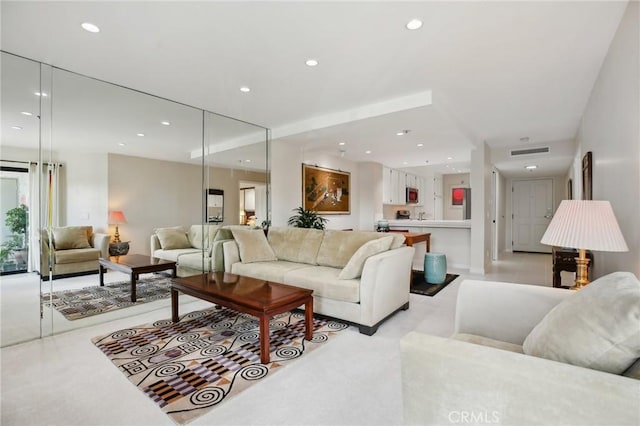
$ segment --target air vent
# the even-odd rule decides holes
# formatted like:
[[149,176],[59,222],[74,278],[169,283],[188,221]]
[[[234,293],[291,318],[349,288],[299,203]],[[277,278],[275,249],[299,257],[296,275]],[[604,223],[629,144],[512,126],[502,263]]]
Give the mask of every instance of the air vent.
[[534,154],[542,154],[549,153],[549,147],[542,147],[538,148],[516,149],[510,151],[510,155],[513,156],[531,155]]

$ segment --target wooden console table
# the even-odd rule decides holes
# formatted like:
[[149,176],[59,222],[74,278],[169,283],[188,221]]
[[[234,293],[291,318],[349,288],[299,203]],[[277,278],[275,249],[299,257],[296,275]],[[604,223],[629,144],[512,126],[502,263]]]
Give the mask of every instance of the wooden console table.
[[430,233],[416,233],[405,232],[401,233],[405,236],[405,241],[408,246],[412,246],[417,243],[424,242],[426,243],[426,252],[430,252]]
[[[576,272],[576,263],[575,258],[578,257],[578,250],[568,248],[552,247],[553,269],[553,287],[562,287],[561,282],[561,271]],[[588,271],[590,271],[593,265],[593,254],[587,250],[586,255],[589,260]]]

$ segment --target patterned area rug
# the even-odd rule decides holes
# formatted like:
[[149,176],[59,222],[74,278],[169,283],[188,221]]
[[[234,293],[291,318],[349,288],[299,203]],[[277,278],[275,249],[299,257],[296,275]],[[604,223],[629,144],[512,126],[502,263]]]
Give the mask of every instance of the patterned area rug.
[[91,340],[125,375],[135,385],[178,424],[183,424],[205,414],[223,401],[245,389],[260,379],[279,370],[290,361],[323,344],[336,332],[349,326],[336,321],[314,318],[314,332],[312,341],[304,341],[305,327],[303,312],[288,312],[272,318],[270,325],[271,335],[270,364],[260,364],[259,323],[255,317],[224,308],[188,313],[175,325],[169,319],[117,331],[105,336],[96,337]]
[[427,283],[424,276],[424,272],[419,270],[412,270],[412,278],[410,290],[411,293],[434,297],[439,291],[440,291],[457,278],[460,275],[454,274],[447,274],[444,283],[440,284],[435,284]]
[[[164,277],[139,278],[136,285],[136,303],[131,303],[131,289],[130,282],[126,281],[107,284],[103,287],[95,285],[77,290],[69,290],[53,292],[52,297],[53,307],[71,321],[127,307],[170,297],[170,278]],[[44,293],[41,300],[45,306],[50,306],[50,300],[49,293]]]

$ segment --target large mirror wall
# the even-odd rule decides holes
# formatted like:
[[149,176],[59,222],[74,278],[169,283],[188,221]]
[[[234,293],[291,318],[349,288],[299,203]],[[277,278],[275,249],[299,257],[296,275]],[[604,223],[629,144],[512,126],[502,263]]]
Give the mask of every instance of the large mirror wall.
[[[104,276],[105,288],[114,293],[110,296],[95,295],[100,288],[96,261],[73,245],[78,227],[86,227],[89,249],[100,250],[113,241],[116,227],[121,241],[129,244],[129,253],[152,257],[152,250],[163,249],[152,237],[158,228],[180,228],[186,233],[193,255],[187,267],[177,270],[182,276],[215,269],[213,256],[206,238],[208,227],[247,224],[242,215],[241,192],[250,183],[261,191],[252,214],[256,227],[269,220],[269,191],[268,132],[265,128],[2,52],[2,120],[0,157],[2,169],[2,253],[0,277],[3,346],[152,310],[163,310],[162,319],[168,315],[169,299],[144,288],[159,289],[167,280],[160,274],[148,274],[141,277],[137,287],[138,301],[133,305],[122,298],[131,292],[128,286],[117,286],[129,281],[129,275],[109,270]],[[24,243],[14,241],[21,232],[6,225],[6,219],[15,215],[22,208],[28,223],[22,235]],[[209,190],[219,190],[221,205],[213,221],[208,213]],[[180,303],[190,303],[186,296]]]

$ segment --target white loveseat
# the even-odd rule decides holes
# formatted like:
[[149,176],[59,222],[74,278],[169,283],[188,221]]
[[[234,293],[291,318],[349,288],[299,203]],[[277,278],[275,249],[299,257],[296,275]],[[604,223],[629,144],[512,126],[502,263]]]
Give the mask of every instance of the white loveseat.
[[[640,355],[640,283],[631,273],[616,273],[600,278],[601,283],[594,282],[578,293],[568,290],[519,284],[465,280],[460,286],[457,303],[455,334],[449,339],[412,332],[401,340],[402,381],[404,425],[485,424],[522,425],[640,425],[640,361],[632,359]],[[616,374],[598,369],[617,368]],[[615,364],[611,366],[596,365],[603,362]],[[613,361],[622,354],[623,362]],[[569,312],[571,318],[561,318]]]
[[314,290],[314,312],[347,321],[358,326],[361,333],[372,335],[384,320],[400,309],[408,310],[411,266],[414,249],[403,245],[405,236],[361,231],[342,231],[295,228],[270,228],[267,239],[262,230],[252,231],[232,229],[234,240],[223,243],[225,271],[237,274]]
[[161,228],[156,228],[150,239],[150,249],[153,257],[177,262],[177,276],[185,276],[207,272],[223,271],[222,248],[223,242],[232,238],[231,231],[218,225],[208,225],[197,224],[191,225],[187,231],[181,226]]

